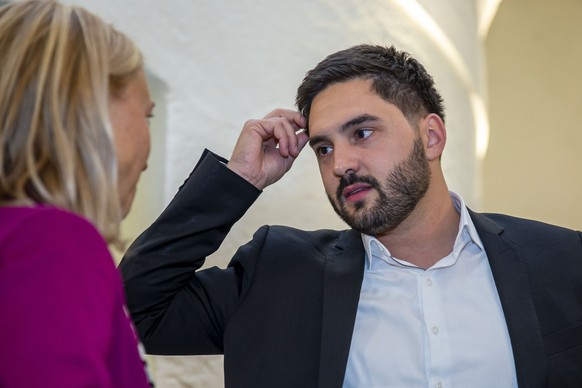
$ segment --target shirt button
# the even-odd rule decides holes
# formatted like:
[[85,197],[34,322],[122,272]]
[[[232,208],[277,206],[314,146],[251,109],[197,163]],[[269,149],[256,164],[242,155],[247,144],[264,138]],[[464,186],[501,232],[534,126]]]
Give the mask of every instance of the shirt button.
[[435,335],[439,333],[439,331],[438,327],[434,326],[432,328],[433,335],[434,333]]
[[436,388],[443,388],[443,384],[440,382],[436,384]]
[[431,287],[433,284],[432,280],[429,278],[427,279],[426,280],[426,285],[429,287]]

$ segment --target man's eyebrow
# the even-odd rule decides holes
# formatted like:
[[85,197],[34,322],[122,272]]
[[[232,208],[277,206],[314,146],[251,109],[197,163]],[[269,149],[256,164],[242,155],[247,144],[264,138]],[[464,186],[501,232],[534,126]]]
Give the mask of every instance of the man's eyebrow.
[[345,123],[340,127],[340,133],[345,131],[350,128],[361,124],[366,122],[370,122],[379,120],[379,118],[375,116],[368,114],[363,114],[353,118]]
[[[339,131],[340,133],[344,132],[352,127],[359,125],[363,123],[376,121],[380,119],[375,116],[368,114],[362,114],[349,120],[340,126]],[[327,140],[327,136],[317,136],[313,137],[310,137],[309,143],[311,147],[320,142],[324,142]]]
[[315,144],[321,143],[326,141],[328,137],[326,136],[310,136],[309,139],[309,144],[311,148],[313,148]]

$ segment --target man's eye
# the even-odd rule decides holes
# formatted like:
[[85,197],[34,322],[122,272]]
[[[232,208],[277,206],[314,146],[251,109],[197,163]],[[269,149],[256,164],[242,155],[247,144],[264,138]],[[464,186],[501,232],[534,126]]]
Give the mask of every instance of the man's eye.
[[369,137],[372,134],[373,130],[371,129],[360,129],[355,132],[356,139],[365,139]]
[[329,146],[322,146],[317,148],[316,152],[318,156],[324,156],[329,154],[330,152],[331,154],[332,148]]

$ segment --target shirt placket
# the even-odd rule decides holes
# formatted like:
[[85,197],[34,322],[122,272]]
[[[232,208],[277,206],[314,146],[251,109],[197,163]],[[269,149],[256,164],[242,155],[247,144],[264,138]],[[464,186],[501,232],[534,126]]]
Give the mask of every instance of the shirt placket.
[[444,302],[442,296],[437,275],[439,270],[430,269],[422,272],[418,279],[419,283],[419,291],[422,296],[422,300],[421,304],[424,320],[427,348],[426,346],[427,375],[428,387],[433,388],[445,388],[450,387],[450,379],[449,379],[451,367],[451,353],[443,305]]

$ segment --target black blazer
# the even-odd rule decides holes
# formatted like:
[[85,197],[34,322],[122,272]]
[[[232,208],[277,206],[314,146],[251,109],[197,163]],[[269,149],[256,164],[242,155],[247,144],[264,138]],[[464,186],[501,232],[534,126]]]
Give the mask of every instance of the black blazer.
[[[130,312],[148,353],[172,355],[203,354],[224,354],[225,387],[342,387],[363,276],[365,254],[359,233],[353,230],[340,231],[322,230],[309,232],[282,226],[264,226],[257,231],[252,240],[239,249],[226,269],[211,268],[198,271],[207,256],[216,251],[232,226],[254,202],[260,191],[226,168],[217,157],[207,151],[165,211],[130,247],[120,266],[124,279]],[[471,212],[471,216],[487,253],[505,316],[513,349],[519,387],[582,387],[582,235],[578,232],[541,223],[499,215],[484,215]]]

